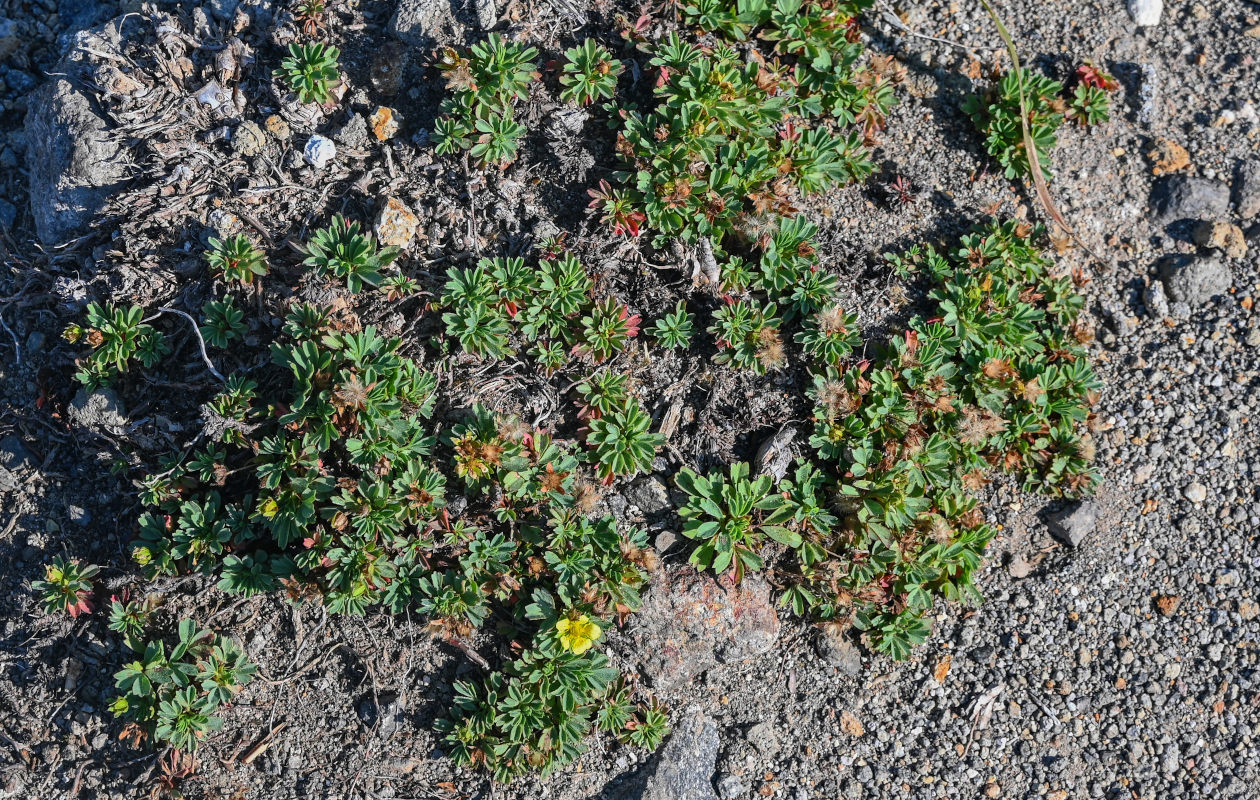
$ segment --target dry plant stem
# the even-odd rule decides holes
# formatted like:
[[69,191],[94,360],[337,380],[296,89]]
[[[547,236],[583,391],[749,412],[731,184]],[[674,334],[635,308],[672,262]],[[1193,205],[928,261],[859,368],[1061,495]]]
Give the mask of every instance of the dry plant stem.
[[[1031,175],[1038,199],[1049,217],[1061,228],[1087,253],[1096,260],[1102,262],[1101,258],[1086,245],[1067,222],[1058,210],[1054,203],[1047,186],[1028,121],[1029,114],[1022,77],[1016,81],[1019,93],[1023,142],[1031,168]],[[1017,50],[1011,35],[989,0],[980,0],[983,6],[993,21],[1012,61],[1012,66],[1016,75],[1020,75],[1021,66]]]
[[18,338],[14,332],[3,318],[3,312],[0,310],[0,324],[13,340],[15,352],[15,366],[20,368],[22,361],[21,350]]
[[226,384],[226,379],[214,366],[207,353],[204,339],[201,334],[198,325],[193,317],[185,312],[168,307],[159,307],[158,311],[164,313],[169,312],[180,316],[184,318],[192,325],[192,329],[197,339],[202,358],[209,372],[221,383]]

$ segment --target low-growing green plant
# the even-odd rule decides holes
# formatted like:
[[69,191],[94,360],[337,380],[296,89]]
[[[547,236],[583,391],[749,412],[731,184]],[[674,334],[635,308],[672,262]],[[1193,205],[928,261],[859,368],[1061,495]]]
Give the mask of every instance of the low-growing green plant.
[[362,232],[359,221],[349,221],[340,214],[334,216],[330,225],[315,232],[306,244],[306,249],[309,254],[304,263],[327,276],[345,280],[348,290],[358,293],[365,286],[378,286],[382,280],[381,272],[395,260],[400,252],[397,247],[378,248],[375,238]]
[[613,298],[605,298],[596,302],[581,320],[582,336],[579,348],[598,362],[603,361],[624,350],[629,344],[629,340],[637,336],[641,319],[639,315],[630,313],[627,307]]
[[133,650],[143,649],[138,643],[142,641],[143,636],[151,621],[151,607],[147,602],[130,600],[125,592],[123,598],[111,597],[109,628],[123,636],[126,644]]
[[[184,619],[178,625],[178,640],[168,653],[162,641],[152,641],[135,651],[140,656],[115,674],[116,687],[120,693],[110,707],[116,716],[126,716],[132,720],[138,734],[135,738],[150,736],[155,742],[168,744],[180,751],[189,752],[196,750],[204,736],[221,728],[223,722],[214,713],[229,704],[244,685],[250,682],[257,669],[236,643],[199,628],[192,619]],[[128,642],[133,641],[129,629]]]
[[815,314],[805,323],[804,328],[796,337],[807,355],[825,364],[834,366],[850,356],[861,342],[856,315],[845,311],[838,305],[834,305]]
[[444,740],[457,764],[486,766],[503,783],[534,771],[544,776],[575,760],[585,749],[583,743],[594,727],[613,734],[623,741],[648,749],[656,749],[667,730],[664,715],[654,705],[633,706],[616,670],[601,653],[587,651],[599,636],[599,626],[586,615],[571,611],[555,618],[556,610],[546,602],[534,604],[532,614],[543,621],[538,646],[508,666],[504,672],[494,674],[481,686],[465,682],[457,683],[453,716],[441,724]]
[[[894,99],[892,89],[904,72],[882,57],[860,65],[864,49],[853,33],[854,14],[867,3],[821,3],[790,0],[738,4],[716,0],[683,6],[685,20],[742,42],[755,27],[760,42],[772,43],[771,53],[748,58],[722,40],[709,49],[695,46],[672,34],[655,46],[641,45],[652,57],[648,66],[656,68],[655,108],[646,113],[629,104],[611,106],[622,121],[617,150],[627,168],[616,176],[621,188],[604,185],[591,193],[592,204],[616,232],[637,235],[645,222],[662,239],[675,236],[690,240],[706,237],[719,244],[729,232],[757,224],[759,216],[794,214],[797,197],[863,178],[872,170],[866,145],[882,125]],[[822,124],[828,119],[848,131]]]
[[1089,63],[1079,66],[1076,72],[1077,83],[1068,104],[1067,114],[1078,123],[1089,126],[1104,123],[1110,119],[1109,93],[1119,88],[1119,84],[1113,76]]
[[450,94],[441,105],[442,116],[435,122],[433,137],[436,152],[441,155],[469,149],[483,165],[494,165],[504,168],[515,158],[519,143],[527,131],[513,120],[513,103],[528,96],[529,85],[539,77],[534,65],[539,53],[535,48],[505,41],[493,32],[485,41],[472,46],[465,55],[452,48],[443,48],[436,61],[436,66],[443,71]]
[[587,105],[601,98],[612,99],[618,78],[624,70],[624,64],[612,57],[611,53],[588,37],[580,46],[566,50],[560,83],[564,87],[560,94],[562,100],[582,106]]
[[85,314],[86,327],[72,323],[63,331],[63,338],[72,344],[82,341],[94,349],[87,357],[77,362],[76,379],[90,391],[109,386],[118,375],[127,373],[133,358],[147,368],[155,367],[170,351],[170,346],[164,334],[143,321],[145,311],[139,306],[116,307],[111,301],[102,306],[94,303],[87,304]]
[[32,581],[32,588],[38,595],[43,609],[48,613],[68,613],[72,618],[92,610],[91,596],[93,592],[92,580],[99,572],[99,567],[56,556],[51,563],[45,566],[45,576],[43,580]]
[[678,485],[688,496],[687,502],[678,511],[684,521],[683,536],[701,542],[692,553],[690,562],[701,569],[710,569],[719,574],[731,570],[738,583],[747,570],[759,571],[764,563],[758,552],[766,537],[792,546],[799,542],[799,535],[779,526],[764,524],[765,512],[775,511],[782,503],[782,497],[774,491],[774,478],[764,474],[751,481],[749,465],[739,462],[730,465],[729,478],[719,474],[703,476],[684,468],[676,477]]
[[267,275],[268,267],[265,256],[244,234],[237,234],[223,240],[211,237],[208,241],[210,248],[204,255],[212,271],[227,281],[249,285],[253,283],[256,277]]
[[636,400],[631,399],[628,403],[618,410],[590,421],[587,443],[593,450],[592,460],[599,475],[607,484],[616,476],[630,476],[650,469],[656,451],[664,442],[663,436],[649,431],[651,419],[642,409]]
[[720,364],[730,363],[739,368],[749,370],[759,374],[782,367],[785,357],[782,340],[779,329],[780,321],[777,315],[777,308],[773,303],[763,306],[754,301],[740,300],[724,306],[713,314],[713,323],[708,330],[716,337],[719,351],[713,360]]
[[1021,88],[1028,113],[1028,128],[1044,178],[1048,181],[1053,177],[1050,168],[1050,154],[1057,142],[1057,131],[1063,121],[1066,106],[1058,96],[1063,84],[1025,69],[1008,71],[987,94],[970,96],[964,101],[963,109],[984,136],[986,150],[1003,167],[1007,179],[1031,176],[1031,165],[1024,141],[1020,100]]
[[624,407],[631,397],[627,388],[628,376],[622,373],[605,371],[597,373],[577,384],[576,391],[580,398],[579,407],[579,418],[595,419],[614,412]]
[[336,47],[319,42],[303,44],[294,42],[289,44],[289,56],[282,60],[280,68],[275,71],[275,75],[286,80],[291,90],[295,92],[299,102],[325,104],[331,99],[333,90],[340,78],[338,63],[340,52]]
[[206,343],[212,346],[223,348],[242,336],[246,330],[243,311],[237,306],[233,297],[229,295],[222,300],[213,300],[206,303],[202,310],[203,323],[199,329]]
[[662,346],[670,349],[685,348],[689,346],[693,335],[695,316],[686,311],[686,305],[684,301],[679,301],[675,309],[664,316],[648,329],[648,333]]

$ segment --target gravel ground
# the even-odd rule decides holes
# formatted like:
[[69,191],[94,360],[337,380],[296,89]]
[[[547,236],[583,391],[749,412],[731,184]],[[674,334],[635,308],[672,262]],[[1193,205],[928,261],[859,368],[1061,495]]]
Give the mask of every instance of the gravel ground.
[[[734,658],[660,693],[675,720],[675,738],[655,757],[598,746],[574,769],[540,784],[491,789],[482,777],[452,770],[428,729],[465,662],[389,619],[324,624],[317,608],[292,611],[275,599],[224,608],[196,598],[185,609],[217,614],[277,676],[304,669],[300,683],[252,686],[227,723],[233,739],[185,790],[194,797],[782,797],[786,798],[957,797],[1139,798],[1260,796],[1256,675],[1260,606],[1257,488],[1260,475],[1260,323],[1251,306],[1260,285],[1260,175],[1260,124],[1253,104],[1260,81],[1260,5],[1232,2],[1169,2],[1157,26],[1138,28],[1122,4],[1016,1],[1000,9],[1028,61],[1060,79],[1087,58],[1114,72],[1123,84],[1113,121],[1094,131],[1067,130],[1054,157],[1056,200],[1099,261],[1069,246],[1060,259],[1091,278],[1084,290],[1098,325],[1096,359],[1107,386],[1098,411],[1109,429],[1097,439],[1104,488],[1084,507],[1048,505],[999,480],[989,491],[989,515],[1003,529],[979,582],[987,600],[976,609],[941,608],[932,639],[903,664],[877,657],[830,632],[787,619],[756,631],[774,645],[753,658]],[[103,708],[117,660],[99,626],[40,615],[23,586],[66,541],[119,564],[129,528],[126,481],[111,477],[100,453],[115,433],[98,408],[71,427],[39,415],[41,353],[64,320],[45,310],[4,307],[2,318],[22,345],[23,364],[0,334],[0,554],[7,562],[0,657],[0,797],[145,796],[152,764],[112,743],[118,731]],[[1038,214],[1034,200],[991,171],[957,105],[997,60],[1001,45],[978,4],[901,6],[901,26],[963,44],[977,53],[906,34],[878,9],[867,15],[874,48],[898,55],[912,73],[879,155],[885,178],[904,173],[921,189],[919,204],[889,210],[877,181],[840,192],[823,235],[857,256],[850,283],[860,282],[876,254],[921,240],[952,237],[988,212]],[[105,4],[0,0],[0,16],[29,25],[18,48],[3,59],[0,232],[11,265],[36,261],[23,176],[25,97],[56,60],[56,38],[108,10]],[[1250,249],[1228,255],[1194,243],[1199,222],[1240,226]],[[1169,176],[1147,155],[1161,137],[1186,148],[1189,165]],[[251,765],[229,763],[280,719],[291,720],[275,746]],[[633,661],[632,636],[610,640],[615,655]],[[686,555],[669,552],[665,562],[677,574]],[[84,669],[71,681],[67,658]]]

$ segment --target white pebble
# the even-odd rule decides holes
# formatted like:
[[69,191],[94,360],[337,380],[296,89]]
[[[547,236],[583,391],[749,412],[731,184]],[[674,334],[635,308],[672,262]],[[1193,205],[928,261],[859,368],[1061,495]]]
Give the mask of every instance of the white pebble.
[[321,169],[336,156],[336,147],[333,141],[322,136],[316,135],[310,138],[305,146],[303,155],[306,161],[317,169]]
[[1163,9],[1163,0],[1127,0],[1128,11],[1136,24],[1142,27],[1152,27],[1159,24]]

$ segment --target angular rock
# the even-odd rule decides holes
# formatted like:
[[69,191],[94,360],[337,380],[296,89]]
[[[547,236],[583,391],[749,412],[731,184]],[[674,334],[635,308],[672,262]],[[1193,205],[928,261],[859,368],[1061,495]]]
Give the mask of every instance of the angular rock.
[[394,14],[389,23],[389,29],[392,34],[413,47],[427,47],[432,44],[435,31],[444,23],[452,20],[451,3],[447,0],[400,0]]
[[20,22],[4,17],[0,17],[0,59],[6,59],[22,48],[24,37],[24,32]]
[[712,784],[719,747],[718,725],[698,708],[690,708],[674,729],[655,758],[642,800],[718,800]]
[[1094,529],[1097,521],[1098,509],[1097,503],[1091,500],[1078,501],[1055,513],[1048,519],[1048,527],[1053,537],[1075,549]]
[[1158,268],[1160,277],[1169,296],[1174,303],[1185,303],[1192,307],[1207,304],[1213,297],[1226,294],[1232,285],[1233,277],[1229,267],[1219,258],[1205,258],[1176,254],[1161,259]]
[[846,633],[837,626],[825,626],[816,644],[816,649],[820,657],[838,669],[842,674],[852,677],[858,676],[862,671],[862,656],[860,648],[850,640]]
[[252,121],[246,121],[237,127],[233,133],[232,144],[234,152],[244,157],[252,157],[261,153],[266,145],[266,137],[259,125]]
[[1163,9],[1163,0],[1127,0],[1127,6],[1129,13],[1136,25],[1140,27],[1153,27],[1159,24]]
[[759,476],[765,473],[773,476],[776,481],[783,479],[795,458],[795,453],[792,447],[792,443],[795,438],[796,432],[793,428],[784,427],[763,442],[753,460],[753,476]]
[[378,106],[369,117],[369,123],[373,134],[378,141],[386,141],[392,138],[397,132],[399,128],[399,118],[394,109],[384,106]]
[[497,22],[497,10],[494,0],[474,0],[475,9],[479,24],[483,30],[489,30],[493,28]]
[[1239,259],[1246,255],[1248,247],[1242,231],[1238,226],[1229,223],[1219,222],[1200,222],[1193,231],[1193,240],[1201,246],[1221,250],[1228,258]]
[[1170,310],[1168,300],[1161,281],[1152,281],[1143,291],[1143,302],[1148,317],[1158,320],[1168,317]]
[[89,394],[84,389],[80,389],[68,408],[70,419],[76,424],[95,431],[116,432],[124,428],[128,422],[124,407],[116,392],[111,389],[105,388]]
[[669,509],[671,505],[667,488],[661,481],[653,477],[649,476],[638,480],[627,489],[625,493],[626,499],[646,514],[656,514]]
[[1182,175],[1171,175],[1157,181],[1151,195],[1152,206],[1159,222],[1167,223],[1185,219],[1197,220],[1222,218],[1227,215],[1229,207],[1229,189],[1223,183],[1205,178]]
[[1163,138],[1156,138],[1153,143],[1152,149],[1146,154],[1153,163],[1153,174],[1158,175],[1176,172],[1189,167],[1191,162],[1188,151],[1177,142]]
[[23,443],[20,437],[13,434],[0,439],[0,491],[6,491],[16,489],[20,484],[21,471],[34,465],[34,459]]
[[68,52],[50,73],[54,77],[33,93],[26,119],[27,162],[29,170],[31,206],[37,233],[45,246],[56,246],[86,234],[93,219],[111,195],[117,193],[126,182],[129,172],[125,150],[112,134],[110,126],[99,109],[93,92],[79,83],[79,76],[89,75],[102,58],[95,53],[118,53],[122,35],[113,21],[97,29],[77,34]]
[[1235,183],[1235,202],[1238,214],[1244,219],[1250,219],[1260,216],[1260,159],[1254,158],[1240,165]]
[[644,595],[642,609],[631,618],[628,632],[635,642],[642,672],[654,688],[667,691],[680,688],[699,675],[715,666],[743,661],[760,655],[772,648],[777,638],[780,625],[768,585],[757,577],[747,577],[739,586],[732,586],[725,578],[721,583],[708,576],[687,570],[672,577],[662,573]]
[[378,240],[382,245],[404,248],[410,244],[419,225],[419,220],[398,198],[388,197],[378,216],[373,230]]
[[335,158],[337,149],[333,141],[322,136],[316,135],[310,138],[303,149],[303,159],[317,169],[321,169]]
[[354,114],[337,132],[334,137],[337,142],[347,147],[356,149],[364,147],[368,142],[368,122],[362,115]]

